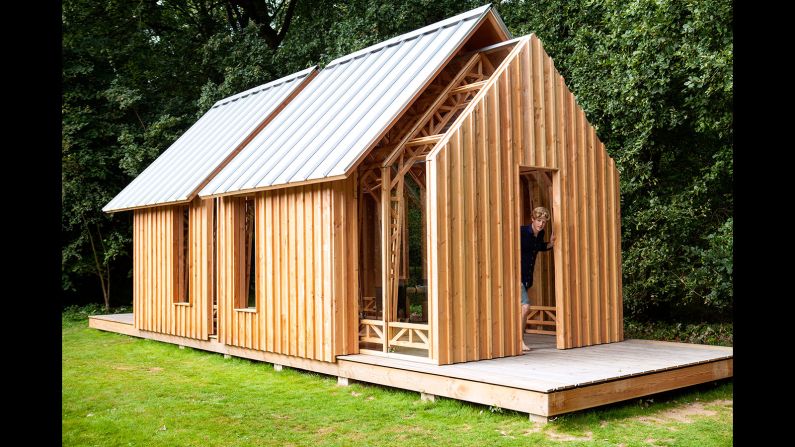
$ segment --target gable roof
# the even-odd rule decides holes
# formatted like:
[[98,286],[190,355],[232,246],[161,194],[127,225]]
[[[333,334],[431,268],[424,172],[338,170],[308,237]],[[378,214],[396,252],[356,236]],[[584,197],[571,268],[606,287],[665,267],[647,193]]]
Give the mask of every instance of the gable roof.
[[218,101],[191,127],[103,208],[104,213],[171,203],[180,203],[192,200],[197,192],[215,172],[227,162],[229,158],[266,124],[273,115],[316,74],[315,66]]
[[[383,42],[334,60],[303,90],[223,169],[198,193],[202,197],[215,196],[270,188],[286,184],[328,180],[345,177],[355,161],[369,149],[392,121],[403,112],[452,55],[460,48],[492,9],[488,4],[478,8]],[[506,35],[511,36],[499,17],[498,22]]]

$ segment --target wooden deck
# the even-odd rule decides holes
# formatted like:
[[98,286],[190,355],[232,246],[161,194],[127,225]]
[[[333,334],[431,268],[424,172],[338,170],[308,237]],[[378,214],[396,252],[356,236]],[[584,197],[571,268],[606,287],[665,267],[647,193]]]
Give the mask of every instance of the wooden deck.
[[733,373],[733,348],[646,340],[627,340],[622,342],[564,350],[555,350],[555,337],[547,335],[525,335],[525,341],[533,350],[520,356],[439,366],[428,363],[363,354],[338,356],[336,364],[229,346],[212,339],[205,341],[136,330],[133,326],[132,314],[90,316],[89,327],[231,355],[337,376],[342,385],[351,380],[372,383],[421,392],[424,398],[440,396],[525,412],[535,421],[544,421],[553,416],[730,377]]

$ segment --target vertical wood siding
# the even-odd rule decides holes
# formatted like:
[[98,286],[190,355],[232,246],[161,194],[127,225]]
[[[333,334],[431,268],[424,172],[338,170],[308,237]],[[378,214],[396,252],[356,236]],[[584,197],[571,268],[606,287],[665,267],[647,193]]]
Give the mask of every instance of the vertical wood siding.
[[212,282],[213,261],[212,252],[213,199],[201,200],[197,198],[189,205],[189,305],[175,304],[173,295],[177,288],[178,231],[181,231],[182,206],[164,206],[134,211],[133,278],[134,325],[138,329],[197,339],[207,339],[211,330]]
[[438,310],[432,314],[433,342],[432,356],[441,364],[492,358],[520,354],[519,331],[520,276],[519,227],[519,166],[552,170],[552,229],[558,237],[552,256],[541,254],[535,273],[547,295],[554,295],[557,309],[557,348],[570,348],[622,340],[620,229],[618,174],[614,164],[538,39],[533,35],[517,44],[486,85],[428,158],[429,235],[432,242],[429,248],[431,308]]
[[246,289],[242,279],[242,237],[243,203],[240,197],[222,197],[219,209],[219,341],[237,346],[312,359],[333,362],[336,355],[355,353],[358,327],[356,315],[358,241],[356,237],[356,202],[354,198],[355,178],[346,180],[259,192],[255,194],[256,219],[255,224],[257,251],[256,262],[257,302],[255,311],[234,310],[234,294]]

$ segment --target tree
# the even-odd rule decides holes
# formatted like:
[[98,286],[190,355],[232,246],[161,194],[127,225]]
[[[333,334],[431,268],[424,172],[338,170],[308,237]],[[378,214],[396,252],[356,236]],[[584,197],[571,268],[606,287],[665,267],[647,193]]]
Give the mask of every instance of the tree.
[[250,0],[227,0],[225,6],[229,23],[239,32],[246,28],[250,22],[254,22],[258,31],[258,36],[266,42],[271,49],[276,49],[284,39],[290,27],[295,9],[297,0],[282,1]]
[[[130,270],[131,217],[127,215],[111,216],[102,213],[101,208],[164,150],[193,122],[196,111],[195,99],[200,93],[200,80],[209,76],[199,58],[202,41],[196,39],[206,28],[184,26],[194,22],[181,15],[184,11],[165,6],[160,2],[135,2],[113,1],[101,3],[89,1],[71,0],[64,3],[62,11],[63,34],[62,163],[62,287],[67,292],[93,294],[86,286],[85,276],[97,276],[106,307],[110,305],[112,276],[126,283]],[[188,2],[198,11],[202,2]],[[223,26],[215,25],[212,32],[220,31]],[[186,69],[174,70],[175,65]]]

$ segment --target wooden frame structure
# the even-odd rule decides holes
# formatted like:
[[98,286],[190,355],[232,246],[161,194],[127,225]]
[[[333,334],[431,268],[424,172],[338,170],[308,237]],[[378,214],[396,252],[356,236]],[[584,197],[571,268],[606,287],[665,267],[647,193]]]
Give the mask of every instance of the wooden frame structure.
[[[476,20],[469,29],[456,22],[462,37],[448,56],[442,57],[419,89],[343,172],[310,179],[202,196],[196,188],[190,200],[134,207],[133,327],[116,327],[120,332],[258,359],[278,359],[279,363],[366,380],[350,368],[382,375],[381,368],[415,369],[426,380],[443,365],[521,356],[520,336],[552,339],[557,350],[616,343],[623,341],[619,172],[536,36],[532,35],[511,39],[499,16],[484,6],[460,20]],[[520,227],[535,204],[549,207],[557,240],[553,251],[539,255],[535,276],[535,298],[528,321],[520,321]],[[221,163],[235,167],[236,157],[256,157],[248,147],[275,122],[288,129],[279,115],[297,113],[290,103],[312,104],[301,91],[325,75],[312,73],[275,103],[251,135],[234,134],[234,152]],[[410,289],[420,296],[421,311],[413,321],[409,298],[398,308],[403,292]],[[420,238],[421,265],[409,266],[409,236]],[[569,411],[574,407],[516,407],[543,416]],[[408,230],[408,206],[421,214],[419,229]],[[731,376],[731,359],[718,371],[703,378]],[[206,185],[229,169],[218,166],[200,184]],[[247,230],[246,203],[253,203],[253,231]],[[349,364],[383,362],[380,367],[339,366],[342,358]],[[419,269],[421,281],[404,288],[406,280]],[[256,117],[256,108],[242,103],[239,108]],[[556,399],[533,394],[531,398],[550,403]],[[254,303],[247,301],[251,283],[254,287]],[[99,318],[92,327],[111,328]],[[184,207],[190,224],[185,234]],[[143,193],[160,186],[145,184]]]
[[[330,178],[190,201],[189,257],[183,261],[181,234],[175,226],[182,204],[135,209],[135,290],[136,328],[202,339],[215,335],[219,341],[236,346],[332,362],[340,355],[362,352],[398,356],[411,353],[413,359],[445,364],[521,355],[519,333],[555,334],[560,350],[622,340],[619,189],[616,167],[535,35],[509,39],[498,16],[489,11],[403,111],[341,179]],[[552,209],[552,231],[560,237],[551,256],[542,255],[538,270],[540,303],[535,302],[528,322],[519,322],[519,227],[530,201]],[[413,185],[414,202],[422,212],[422,285],[413,288],[425,291],[421,321],[409,321],[408,311],[398,310],[399,286],[408,276],[407,181]],[[245,238],[254,239],[256,304],[242,307],[240,297],[247,293],[251,254]],[[167,291],[184,289],[178,278],[187,270],[190,277],[188,302],[172,302]],[[255,231],[245,236],[244,198],[256,204]]]

